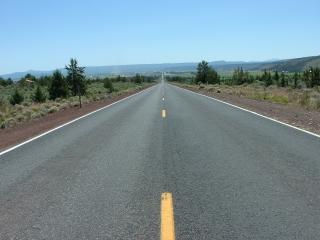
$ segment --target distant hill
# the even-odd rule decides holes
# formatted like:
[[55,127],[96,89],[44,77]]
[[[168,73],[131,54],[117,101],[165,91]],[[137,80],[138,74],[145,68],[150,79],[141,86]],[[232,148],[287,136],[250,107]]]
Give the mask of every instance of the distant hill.
[[313,57],[308,57],[292,59],[274,61],[266,62],[247,63],[237,64],[232,64],[220,66],[217,66],[216,69],[222,71],[226,71],[231,70],[238,67],[239,66],[243,67],[245,70],[254,71],[263,70],[265,69],[270,70],[287,71],[289,72],[302,71],[312,66],[313,67],[320,67],[320,56],[311,56]]
[[[252,71],[257,71],[266,69],[270,70],[287,71],[291,72],[298,71],[302,71],[311,66],[320,67],[320,56],[314,56],[310,57],[282,60],[273,60],[261,62],[238,62],[218,61],[210,62],[210,65],[218,71],[233,71],[236,67],[241,67],[245,70]],[[145,74],[150,74],[162,72],[185,72],[196,71],[197,63],[193,62],[187,63],[174,63],[152,64],[139,64],[125,65],[103,66],[88,66],[85,70],[87,76],[91,76],[122,75],[130,75],[138,73]],[[2,75],[3,78],[10,78],[14,80],[17,80],[29,73],[38,77],[50,74],[54,71],[40,71],[30,70],[23,72],[18,72]],[[65,69],[60,69],[64,73],[65,75]]]

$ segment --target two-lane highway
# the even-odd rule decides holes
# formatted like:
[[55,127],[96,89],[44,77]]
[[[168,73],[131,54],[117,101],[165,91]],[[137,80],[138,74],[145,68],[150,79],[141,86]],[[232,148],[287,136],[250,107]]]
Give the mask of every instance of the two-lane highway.
[[0,239],[160,239],[161,194],[168,191],[173,195],[175,231],[176,239],[320,239],[320,138],[305,133],[162,82],[144,92],[64,127],[0,156]]

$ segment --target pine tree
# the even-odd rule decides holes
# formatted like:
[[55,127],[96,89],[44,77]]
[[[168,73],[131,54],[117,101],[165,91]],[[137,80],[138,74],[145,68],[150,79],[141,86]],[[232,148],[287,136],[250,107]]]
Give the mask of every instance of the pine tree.
[[84,71],[85,68],[83,67],[79,67],[76,59],[71,58],[69,65],[68,65],[65,67],[68,73],[67,77],[67,81],[72,94],[74,96],[78,95],[79,97],[79,104],[80,108],[82,107],[81,96],[85,94],[86,92],[86,85]]
[[11,95],[10,100],[10,104],[14,105],[22,103],[24,99],[23,95],[17,90],[19,89],[15,89],[14,93]]
[[51,80],[51,82],[48,89],[50,99],[54,100],[57,98],[66,98],[68,95],[68,86],[66,80],[62,74],[59,70],[55,70],[53,74]]
[[280,77],[278,71],[276,70],[273,77],[274,81],[278,87],[279,85],[280,87],[279,81]]
[[112,83],[110,79],[109,78],[105,78],[104,83],[104,88],[108,89],[110,93],[114,91],[114,88]]
[[38,85],[32,97],[32,100],[37,103],[42,103],[46,101],[46,96],[41,89],[39,85]]
[[294,84],[293,88],[297,88],[298,86],[298,81],[300,77],[300,74],[296,72],[295,72],[293,77],[294,83]]
[[203,60],[203,61],[198,64],[197,69],[196,81],[198,82],[205,83],[207,82],[207,78],[209,70],[209,66],[208,62],[207,62]]
[[220,82],[220,79],[218,74],[214,69],[209,66],[209,63],[203,60],[203,61],[199,63],[197,67],[196,82],[215,84]]
[[286,85],[286,77],[284,73],[285,72],[282,72],[280,78],[280,86],[282,87],[286,87],[287,83]]

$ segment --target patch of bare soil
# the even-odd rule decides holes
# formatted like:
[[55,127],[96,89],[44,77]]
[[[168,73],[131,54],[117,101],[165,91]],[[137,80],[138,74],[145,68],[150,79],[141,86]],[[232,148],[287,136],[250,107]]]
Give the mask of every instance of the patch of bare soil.
[[265,101],[260,101],[246,98],[224,93],[219,93],[201,89],[197,89],[183,86],[185,88],[189,90],[209,96],[244,108],[261,114],[272,118],[286,123],[315,133],[320,135],[320,111],[309,111],[305,109],[296,106],[272,103]]
[[105,106],[141,91],[145,89],[135,90],[102,100],[83,104],[82,108],[76,107],[72,107],[64,109],[54,113],[49,114],[40,118],[34,119],[30,121],[19,124],[11,128],[1,129],[0,132],[0,150],[4,150],[12,146],[27,140],[42,133],[47,131],[72,120]]

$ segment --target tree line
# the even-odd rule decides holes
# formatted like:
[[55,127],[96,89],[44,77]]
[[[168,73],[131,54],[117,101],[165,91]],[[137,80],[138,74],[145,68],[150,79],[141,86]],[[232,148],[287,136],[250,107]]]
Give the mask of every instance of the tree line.
[[[28,86],[32,87],[37,86],[32,96],[32,100],[37,103],[46,102],[47,97],[41,87],[46,86],[48,90],[50,100],[54,100],[57,98],[66,98],[69,96],[79,96],[80,108],[81,106],[81,98],[86,92],[86,80],[84,72],[85,67],[79,67],[76,59],[71,58],[70,63],[65,66],[67,73],[66,78],[59,70],[55,70],[51,76],[44,76],[37,78],[30,74],[26,74],[25,77],[16,83],[19,86]],[[12,105],[19,104],[24,100],[23,94],[19,91],[17,86],[10,98],[10,102]]]
[[[17,87],[28,87],[35,88],[32,98],[33,102],[40,103],[45,102],[47,99],[54,100],[58,98],[67,98],[71,96],[79,96],[79,106],[82,107],[82,102],[81,97],[87,93],[87,86],[92,83],[97,82],[102,82],[104,87],[107,88],[110,93],[114,91],[113,82],[133,82],[139,84],[146,82],[151,82],[155,80],[155,76],[145,76],[138,74],[132,77],[127,77],[119,76],[115,78],[94,78],[88,79],[85,75],[85,68],[78,65],[78,60],[71,58],[70,62],[65,67],[67,73],[65,77],[60,70],[55,70],[52,75],[42,76],[38,78],[30,74],[26,74],[24,77],[15,83],[10,79],[6,79],[0,78],[0,85],[5,87],[11,85],[17,85],[9,100],[12,105],[19,104],[24,101],[24,97]],[[47,88],[49,96],[47,96],[43,90],[44,86]]]
[[181,82],[188,82],[194,84],[218,84],[222,83],[230,85],[235,85],[250,84],[257,81],[261,82],[267,87],[273,85],[280,87],[286,87],[290,86],[294,88],[304,87],[311,88],[315,87],[320,86],[320,68],[316,67],[311,67],[302,72],[297,72],[293,73],[273,71],[269,70],[265,70],[261,73],[254,73],[247,71],[243,70],[243,68],[239,67],[233,71],[232,76],[220,76],[215,69],[210,66],[208,62],[202,60],[198,65],[196,75],[192,78],[188,77],[178,76],[167,77],[168,81]]
[[280,87],[288,87],[290,86],[294,88],[304,87],[311,88],[318,86],[320,86],[320,68],[315,67],[311,67],[301,73],[297,72],[291,73],[265,70],[260,74],[254,74],[256,75],[251,74],[247,71],[245,71],[241,68],[236,69],[233,73],[232,78],[232,84],[239,85],[246,83],[250,84],[255,81],[259,81],[263,83],[267,87],[273,85]]

